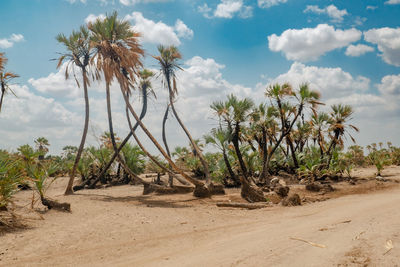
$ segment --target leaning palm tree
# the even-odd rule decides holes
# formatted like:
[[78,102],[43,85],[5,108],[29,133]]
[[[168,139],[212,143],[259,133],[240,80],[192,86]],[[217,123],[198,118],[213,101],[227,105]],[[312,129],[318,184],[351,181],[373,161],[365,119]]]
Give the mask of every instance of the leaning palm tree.
[[73,190],[72,188],[76,172],[84,147],[88,131],[89,117],[89,106],[88,87],[90,84],[88,77],[88,68],[91,55],[90,38],[90,34],[88,30],[85,26],[81,26],[79,31],[73,31],[68,37],[63,34],[58,34],[55,40],[64,45],[67,51],[61,54],[58,60],[57,68],[60,68],[63,62],[67,62],[65,74],[65,78],[69,79],[69,71],[72,71],[76,82],[79,88],[80,84],[75,73],[75,68],[78,67],[81,73],[83,82],[83,87],[85,106],[85,116],[84,127],[80,143],[74,162],[72,169],[70,172],[70,176],[68,184],[64,194],[66,195],[73,194]]
[[0,53],[0,86],[1,90],[0,103],[0,113],[2,107],[4,96],[7,92],[10,92],[15,95],[15,94],[11,88],[10,87],[9,83],[12,79],[20,77],[16,74],[11,72],[4,71],[4,67],[7,62],[7,58],[5,57],[4,53]]
[[176,70],[182,70],[177,61],[183,57],[175,46],[171,46],[167,47],[161,45],[158,46],[159,56],[152,56],[159,62],[164,79],[164,83],[168,90],[169,96],[169,103],[173,113],[178,122],[190,141],[190,142],[193,147],[203,166],[207,184],[211,184],[211,177],[209,171],[208,165],[201,151],[195,142],[190,133],[180,118],[175,108],[174,104],[176,96],[178,93],[176,82]]
[[[139,72],[139,81],[138,86],[141,93],[142,99],[142,108],[140,116],[140,121],[144,118],[147,112],[147,105],[148,97],[151,93],[155,98],[155,93],[154,93],[150,79],[154,76],[153,72],[147,69],[144,69]],[[139,124],[137,122],[132,128],[132,129],[119,146],[117,150],[101,171],[96,180],[92,182],[91,187],[95,186],[101,179],[106,173],[113,163],[123,148],[128,142],[131,137],[132,137],[133,133],[137,128]],[[77,187],[82,189],[82,186]]]
[[136,76],[139,74],[139,70],[142,66],[141,58],[145,54],[138,42],[139,34],[131,30],[131,25],[126,21],[119,20],[117,12],[113,12],[113,14],[108,16],[104,19],[98,19],[93,23],[88,23],[88,29],[92,32],[91,43],[95,50],[93,59],[96,59],[96,69],[103,74],[106,85],[106,95],[107,109],[110,137],[114,151],[117,155],[119,161],[127,172],[132,174],[131,170],[126,165],[119,153],[115,138],[112,119],[110,86],[115,77],[124,92],[129,93]]

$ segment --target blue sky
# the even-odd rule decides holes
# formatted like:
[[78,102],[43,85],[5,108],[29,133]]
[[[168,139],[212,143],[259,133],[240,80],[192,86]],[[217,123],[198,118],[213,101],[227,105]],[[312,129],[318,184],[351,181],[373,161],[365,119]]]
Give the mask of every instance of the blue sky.
[[[320,91],[326,104],[339,103],[352,104],[356,110],[353,123],[362,129],[356,136],[362,146],[374,141],[390,141],[399,144],[400,114],[400,30],[399,26],[400,0],[377,1],[367,0],[337,1],[267,0],[219,0],[213,1],[191,0],[2,0],[0,11],[2,26],[0,33],[0,52],[5,52],[8,59],[7,69],[17,73],[21,76],[16,82],[15,89],[19,99],[7,94],[4,109],[0,115],[0,135],[5,136],[0,147],[15,149],[19,144],[30,143],[36,136],[46,136],[52,144],[52,152],[58,153],[65,144],[78,144],[82,123],[82,95],[72,80],[64,82],[62,70],[55,70],[56,62],[51,60],[64,51],[54,38],[59,33],[67,34],[89,20],[116,10],[120,17],[130,21],[134,29],[142,33],[142,43],[148,55],[145,60],[147,67],[157,69],[156,62],[149,56],[156,53],[157,43],[178,45],[184,57],[182,63],[185,71],[180,74],[181,95],[178,101],[180,110],[196,137],[200,137],[214,125],[208,106],[213,100],[222,99],[229,93],[262,101],[264,89],[271,83],[289,81],[295,86],[302,82],[309,82],[312,88]],[[91,119],[93,134],[90,142],[95,143],[95,136],[106,129],[104,94],[101,84],[92,84],[91,93],[93,111]],[[153,113],[147,118],[155,134],[159,134],[159,115],[166,101],[164,92],[159,88],[159,98],[152,102]],[[122,137],[126,131],[121,99],[116,93],[113,100],[117,129]],[[180,133],[174,131],[176,124],[171,119],[169,131],[173,145],[183,145]],[[155,81],[155,88],[159,87],[159,81]]]

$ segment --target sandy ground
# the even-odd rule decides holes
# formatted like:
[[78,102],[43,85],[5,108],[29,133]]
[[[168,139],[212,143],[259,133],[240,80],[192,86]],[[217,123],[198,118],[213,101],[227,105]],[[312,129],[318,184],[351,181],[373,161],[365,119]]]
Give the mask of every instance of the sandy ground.
[[[337,192],[326,194],[305,192],[301,187],[293,187],[306,201],[305,205],[298,207],[275,206],[257,210],[249,210],[215,207],[215,201],[240,200],[239,190],[229,190],[227,195],[201,200],[193,198],[192,194],[169,196],[141,196],[141,186],[123,186],[101,189],[81,191],[75,195],[66,197],[61,194],[67,181],[61,177],[47,194],[61,201],[71,202],[72,213],[64,213],[51,210],[40,215],[32,212],[24,216],[29,228],[0,235],[0,266],[400,266],[400,185],[392,181],[384,183],[371,180],[352,186],[344,183],[336,185]],[[16,195],[17,206],[28,205],[32,192],[25,191]],[[385,177],[400,181],[400,167],[389,167],[384,172]],[[373,177],[373,168],[355,171],[356,177],[365,179]],[[291,238],[299,238],[324,246],[320,247]],[[389,239],[394,247],[388,253],[385,245]]]

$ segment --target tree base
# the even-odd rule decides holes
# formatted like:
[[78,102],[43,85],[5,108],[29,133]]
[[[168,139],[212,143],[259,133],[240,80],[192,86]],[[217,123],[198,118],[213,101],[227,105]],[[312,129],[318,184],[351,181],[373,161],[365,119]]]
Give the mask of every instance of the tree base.
[[262,190],[251,185],[247,182],[242,182],[241,193],[241,197],[247,201],[251,203],[256,202],[266,202],[267,200],[265,196],[264,195]]

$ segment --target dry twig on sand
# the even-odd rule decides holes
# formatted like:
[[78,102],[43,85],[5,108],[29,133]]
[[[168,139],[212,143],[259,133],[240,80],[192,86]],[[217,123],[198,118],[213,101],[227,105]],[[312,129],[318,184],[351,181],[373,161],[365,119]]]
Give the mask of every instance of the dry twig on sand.
[[314,243],[301,238],[294,237],[290,237],[290,239],[304,242],[309,244],[315,247],[324,248],[326,248],[326,246],[321,244]]

